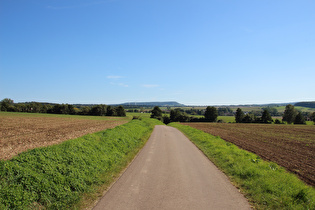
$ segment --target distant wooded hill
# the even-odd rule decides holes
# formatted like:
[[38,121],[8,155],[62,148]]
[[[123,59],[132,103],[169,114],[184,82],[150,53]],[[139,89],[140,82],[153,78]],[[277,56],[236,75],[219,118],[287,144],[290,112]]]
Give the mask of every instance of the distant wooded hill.
[[310,108],[315,108],[315,101],[311,102],[300,102],[293,104],[296,106],[298,106]]
[[167,107],[165,106],[176,107],[181,107],[186,105],[182,104],[181,104],[177,102],[172,101],[168,102],[129,102],[121,104],[118,105],[129,106],[149,106],[151,107],[156,106]]

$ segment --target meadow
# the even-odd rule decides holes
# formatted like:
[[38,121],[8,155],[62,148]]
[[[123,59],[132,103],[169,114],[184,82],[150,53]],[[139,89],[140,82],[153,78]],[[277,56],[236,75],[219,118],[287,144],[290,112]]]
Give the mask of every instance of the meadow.
[[315,209],[315,189],[312,187],[307,185],[295,175],[287,172],[284,168],[273,162],[266,161],[256,154],[247,151],[239,148],[235,145],[222,139],[218,136],[214,136],[197,129],[190,126],[177,123],[172,123],[169,125],[177,128],[185,134],[211,161],[228,176],[234,185],[237,186],[240,190],[250,202],[254,208],[259,209]]
[[102,192],[106,189],[133,158],[146,142],[156,124],[161,124],[160,121],[152,119],[145,119],[141,120],[133,120],[120,126],[95,133],[85,135],[76,139],[70,140],[51,146],[32,149],[21,153],[9,160],[0,160],[0,209],[55,209],[84,208],[94,202],[96,198],[102,196]]
[[287,125],[265,124],[258,124],[214,123],[182,123],[190,126],[215,136],[219,136],[223,139],[236,145],[241,148],[254,153],[266,160],[275,162],[284,167],[291,172],[296,174],[303,180],[310,185],[315,186],[315,125]]

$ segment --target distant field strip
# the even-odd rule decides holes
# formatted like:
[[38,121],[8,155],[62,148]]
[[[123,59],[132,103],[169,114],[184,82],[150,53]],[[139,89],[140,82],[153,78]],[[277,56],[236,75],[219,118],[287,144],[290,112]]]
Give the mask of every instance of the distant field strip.
[[[79,137],[89,133],[92,133],[110,128],[113,128],[117,126],[128,122],[128,118],[120,118],[122,119],[103,117],[65,116],[42,114],[28,114],[10,113],[0,112],[0,159],[9,159],[18,154],[26,150],[60,143],[66,140]],[[100,120],[105,119],[107,120]]]
[[251,152],[255,153],[266,160],[275,162],[296,174],[303,180],[310,185],[315,186],[315,126],[295,125],[245,124],[230,124],[208,123],[182,123],[216,136],[219,136],[223,139]]

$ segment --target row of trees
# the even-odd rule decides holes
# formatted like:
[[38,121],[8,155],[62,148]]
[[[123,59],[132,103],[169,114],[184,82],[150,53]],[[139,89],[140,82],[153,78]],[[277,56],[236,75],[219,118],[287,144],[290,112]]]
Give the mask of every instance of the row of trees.
[[[210,106],[207,107],[204,113],[204,117],[198,118],[189,116],[184,112],[180,109],[174,109],[170,111],[170,115],[164,115],[161,109],[156,105],[151,112],[151,118],[155,118],[160,120],[167,124],[171,122],[217,122],[218,113],[218,109],[216,107]],[[249,113],[245,114],[239,107],[235,114],[235,119],[236,123],[264,123],[269,124],[274,122],[268,108],[265,108],[261,114],[260,112],[260,117],[257,117],[254,113]],[[291,124],[291,123],[298,124],[305,124],[305,118],[303,114],[294,109],[294,105],[287,105],[283,115],[282,121]],[[311,114],[311,119],[315,122],[315,112]],[[276,118],[275,123],[279,124],[283,122]]]
[[[238,108],[235,115],[235,119],[236,123],[272,123],[273,121],[268,109],[264,109],[264,110],[261,117],[257,117],[257,116],[251,113],[247,113],[246,116],[243,111],[239,108]],[[293,124],[291,123],[298,124],[306,124],[305,114],[301,112],[296,110],[293,105],[290,104],[286,106],[283,116],[282,121],[287,123],[288,124]],[[312,119],[315,124],[315,112],[313,112],[310,117],[311,121]],[[280,124],[280,120],[276,119],[275,123]]]
[[235,119],[236,123],[272,123],[273,121],[273,120],[270,113],[269,113],[268,109],[264,109],[264,110],[261,117],[257,117],[257,116],[251,113],[244,114],[244,113],[239,107],[236,111],[235,115]]
[[[286,106],[283,116],[283,118],[282,120],[287,122],[289,124],[293,123],[296,124],[305,124],[306,118],[305,120],[305,115],[303,115],[303,113],[299,111],[297,111],[293,105],[290,104]],[[313,122],[315,123],[315,112],[313,112],[310,117]]]
[[90,106],[82,106],[79,108],[73,105],[69,104],[50,104],[34,102],[26,103],[14,103],[14,101],[10,99],[6,98],[0,102],[0,111],[17,112],[42,113],[60,114],[79,115],[105,116],[127,116],[124,107],[122,106],[115,107],[102,104],[98,105]]
[[155,106],[151,112],[151,118],[155,118],[160,120],[167,124],[171,122],[215,122],[217,121],[218,113],[217,109],[214,107],[212,107],[208,106],[205,111],[204,113],[204,117],[200,118],[193,117],[189,117],[186,112],[185,112],[180,109],[179,108],[170,110],[170,116],[166,115],[162,116],[163,113],[161,109],[157,106]]

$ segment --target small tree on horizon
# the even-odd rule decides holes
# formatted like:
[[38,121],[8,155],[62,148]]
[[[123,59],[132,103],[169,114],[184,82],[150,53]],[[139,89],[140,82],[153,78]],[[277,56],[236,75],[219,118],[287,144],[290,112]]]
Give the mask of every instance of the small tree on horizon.
[[264,123],[272,123],[273,121],[271,116],[268,110],[266,109],[265,108],[262,114],[261,121]]
[[286,107],[284,112],[282,121],[286,121],[289,124],[293,123],[297,114],[297,112],[294,107],[294,106],[290,104],[289,103]]
[[185,122],[189,121],[189,119],[188,115],[184,112],[183,112],[178,108],[175,109],[170,111],[170,121],[173,122]]
[[242,109],[238,108],[236,111],[235,118],[236,123],[241,123],[242,122],[244,117],[245,117],[244,112],[243,113]]
[[121,116],[122,117],[126,116],[126,113],[124,107],[121,105],[116,108],[116,112],[117,116]]
[[206,109],[204,116],[205,116],[206,121],[210,122],[214,122],[216,121],[218,116],[218,112],[216,108],[212,106],[210,107],[209,105]]
[[294,120],[294,124],[306,124],[305,119],[305,118],[300,111],[296,116]]
[[14,101],[12,99],[6,98],[0,101],[0,110],[3,111],[12,111],[14,109],[13,104],[14,106]]
[[157,106],[155,106],[151,112],[152,113],[150,117],[153,118],[155,118],[161,120],[162,118],[162,113],[161,109]]

